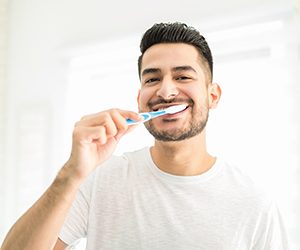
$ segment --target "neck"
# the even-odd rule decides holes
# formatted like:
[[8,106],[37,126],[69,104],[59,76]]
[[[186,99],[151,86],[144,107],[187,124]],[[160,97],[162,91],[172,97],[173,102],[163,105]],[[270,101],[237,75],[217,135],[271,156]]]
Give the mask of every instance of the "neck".
[[189,139],[177,142],[169,142],[155,141],[155,145],[151,148],[151,152],[152,158],[157,167],[163,171],[174,175],[187,176],[199,175],[205,172],[211,168],[215,162],[215,158],[208,154],[206,147],[205,136],[205,131],[203,131],[200,134]]

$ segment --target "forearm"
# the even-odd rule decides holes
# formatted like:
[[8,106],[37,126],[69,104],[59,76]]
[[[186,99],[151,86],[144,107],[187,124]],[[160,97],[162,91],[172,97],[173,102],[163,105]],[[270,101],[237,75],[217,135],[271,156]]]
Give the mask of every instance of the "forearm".
[[52,184],[47,190],[33,206],[19,219],[11,229],[5,239],[1,248],[1,250],[12,249],[29,249],[33,250],[36,249],[40,250],[45,249],[52,249],[57,239],[58,235],[68,211],[74,199],[80,183],[78,179],[73,178],[69,170],[68,166],[64,166]]
[[123,135],[133,129],[134,125],[129,127],[126,121],[127,118],[138,121],[143,119],[138,114],[134,112],[116,109],[109,110],[86,116],[76,123],[74,127],[72,149],[70,157],[67,163],[62,169],[53,183],[42,196],[15,224],[9,232],[0,250],[13,250],[25,249],[36,250],[51,249],[57,240],[58,234],[74,199],[80,184],[94,169],[110,157],[116,147],[118,142]]

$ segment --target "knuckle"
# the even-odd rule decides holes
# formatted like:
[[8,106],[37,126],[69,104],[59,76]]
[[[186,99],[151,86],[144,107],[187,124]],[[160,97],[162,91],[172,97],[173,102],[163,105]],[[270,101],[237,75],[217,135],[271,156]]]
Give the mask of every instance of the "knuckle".
[[77,126],[77,127],[74,128],[73,133],[74,134],[72,134],[74,139],[78,138],[79,136],[80,138],[81,132],[81,128]]
[[109,126],[108,130],[107,128],[107,133],[112,136],[113,136],[117,133],[117,129],[116,126],[110,125],[112,126]]
[[88,117],[89,116],[86,115],[82,116],[79,122],[87,119]]
[[82,120],[77,121],[74,125],[74,129],[75,128],[81,125]]
[[105,134],[105,128],[103,126],[99,126],[101,127],[98,127],[98,132],[99,136],[104,136]]
[[111,116],[109,112],[105,112],[101,114],[103,115],[102,116],[103,120],[107,121],[107,120],[111,119]]
[[111,115],[113,115],[114,116],[119,114],[119,110],[115,108],[114,108],[110,110]]

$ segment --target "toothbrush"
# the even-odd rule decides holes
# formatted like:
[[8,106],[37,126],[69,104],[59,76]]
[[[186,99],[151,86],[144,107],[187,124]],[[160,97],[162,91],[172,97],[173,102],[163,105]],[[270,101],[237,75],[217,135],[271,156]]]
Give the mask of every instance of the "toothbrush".
[[167,114],[174,114],[184,110],[184,109],[188,106],[180,104],[182,105],[177,105],[171,106],[165,109],[161,110],[148,112],[138,114],[144,118],[144,120],[140,121],[135,121],[131,119],[127,119],[126,121],[128,125],[139,124],[139,123],[143,123],[150,120],[151,119]]

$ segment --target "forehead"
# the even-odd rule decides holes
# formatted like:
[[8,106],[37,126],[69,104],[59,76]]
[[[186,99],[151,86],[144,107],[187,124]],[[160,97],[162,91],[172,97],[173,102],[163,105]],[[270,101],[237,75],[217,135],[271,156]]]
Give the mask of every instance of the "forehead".
[[148,49],[144,53],[141,65],[141,72],[146,68],[156,68],[165,69],[172,68],[183,65],[188,65],[198,69],[198,70],[202,71],[202,65],[199,52],[194,46],[188,44],[180,43],[163,43],[157,44],[152,46]]

